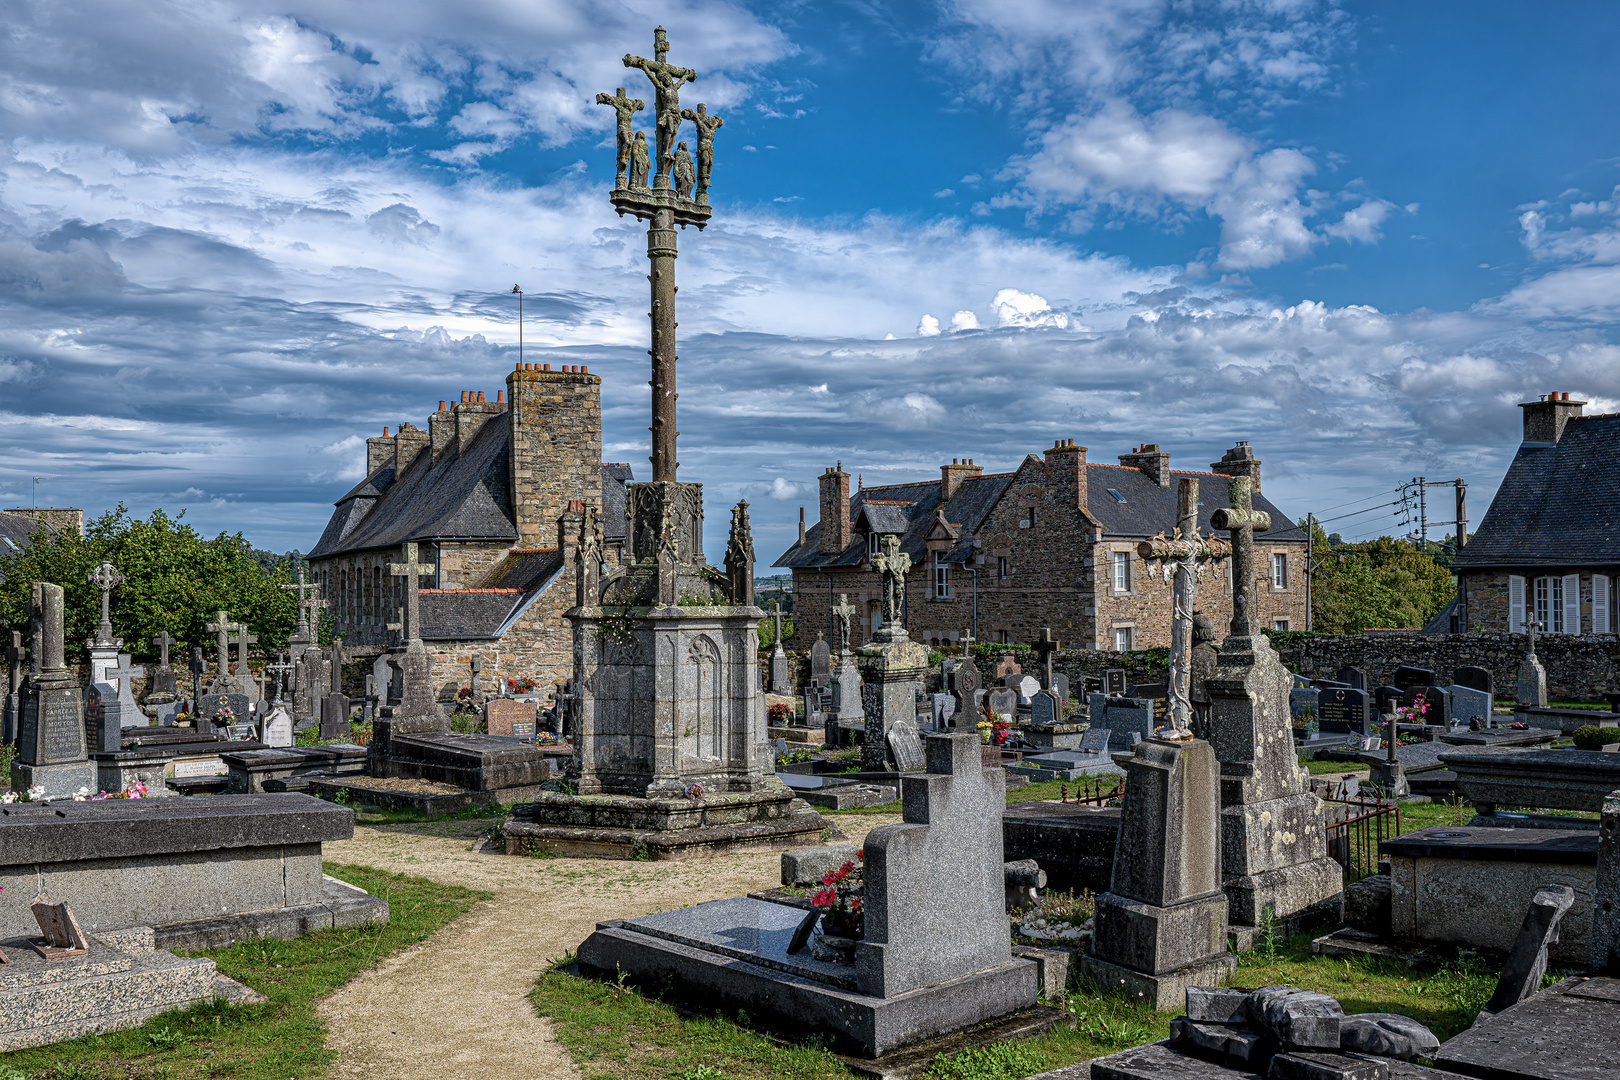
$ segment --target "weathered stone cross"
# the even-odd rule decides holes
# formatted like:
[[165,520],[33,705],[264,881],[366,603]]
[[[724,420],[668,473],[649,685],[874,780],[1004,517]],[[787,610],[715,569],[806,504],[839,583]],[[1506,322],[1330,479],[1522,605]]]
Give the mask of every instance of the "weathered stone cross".
[[404,608],[400,607],[396,607],[396,612],[395,621],[391,622],[385,624],[385,629],[397,633],[401,634],[401,640],[406,640],[403,632],[405,627],[404,614]]
[[236,635],[238,669],[243,678],[251,678],[251,673],[248,665],[247,646],[258,642],[257,637],[248,633],[245,624],[235,623],[232,628]]
[[120,694],[127,691],[133,696],[133,679],[138,675],[144,675],[144,671],[132,664],[127,654],[119,657],[120,662],[118,666],[103,670],[103,677],[118,686]]
[[280,703],[285,677],[294,670],[294,665],[288,662],[286,656],[282,654],[277,656],[277,661],[266,665],[265,672],[270,681],[272,705]]
[[1271,522],[1269,514],[1252,510],[1252,481],[1247,477],[1230,477],[1228,484],[1228,507],[1217,509],[1211,514],[1212,527],[1230,531],[1233,563],[1233,616],[1230,626],[1231,636],[1250,637],[1256,632],[1253,622],[1253,595],[1255,584],[1255,559],[1253,533],[1269,530]]
[[230,622],[226,609],[219,609],[216,614],[216,621],[205,625],[207,631],[215,633],[220,677],[229,678],[229,634],[237,628],[237,624]]
[[831,610],[837,618],[839,635],[838,648],[838,655],[843,656],[849,653],[852,620],[856,612],[855,606],[848,601],[847,594],[839,594],[840,603],[833,606]]
[[407,644],[418,642],[420,638],[419,580],[422,576],[431,575],[435,572],[435,565],[418,562],[418,544],[407,543],[401,546],[403,562],[390,564],[389,571],[392,576],[406,578],[406,604],[401,628]]
[[9,666],[9,694],[16,694],[20,692],[21,664],[25,654],[22,644],[22,634],[18,631],[11,631],[11,643],[5,648],[5,656]]
[[[1169,663],[1169,712],[1173,728],[1172,739],[1190,739],[1192,710],[1190,698],[1191,642],[1196,581],[1209,566],[1231,554],[1231,547],[1219,538],[1200,538],[1198,531],[1198,480],[1182,477],[1178,491],[1178,523],[1173,536],[1160,535],[1138,545],[1138,553],[1143,559],[1157,562],[1163,575],[1172,581],[1172,618]],[[1240,478],[1245,486],[1243,504],[1247,511],[1247,478]]]
[[964,656],[968,655],[969,650],[978,643],[970,628],[964,628],[961,633],[959,641]]
[[1031,646],[1039,654],[1044,673],[1044,689],[1053,689],[1053,665],[1054,655],[1061,647],[1061,642],[1053,638],[1049,627],[1043,627],[1040,638]]
[[152,643],[160,649],[160,667],[169,668],[169,649],[175,640],[166,630],[151,639]]
[[287,584],[279,586],[282,591],[293,591],[297,592],[298,620],[294,636],[301,640],[309,639],[311,629],[310,608],[308,602],[312,591],[318,592],[319,584],[306,582],[306,572],[300,568],[297,585]]
[[779,602],[774,605],[775,635],[775,647],[777,651],[781,651],[781,606]]
[[124,578],[109,561],[102,561],[87,577],[88,583],[101,591],[101,617],[95,644],[110,643],[112,639],[112,629],[110,623],[110,592],[124,582]]

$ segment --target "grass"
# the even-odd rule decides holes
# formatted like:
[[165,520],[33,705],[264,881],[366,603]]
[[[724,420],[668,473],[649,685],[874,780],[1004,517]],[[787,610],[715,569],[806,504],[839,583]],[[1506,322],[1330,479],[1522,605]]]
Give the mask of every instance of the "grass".
[[[848,1077],[854,1075],[818,1042],[789,1043],[754,1030],[744,1014],[688,1016],[630,986],[579,979],[554,971],[543,976],[529,997],[539,1015],[551,1017],[556,1036],[590,1080],[711,1080],[777,1077],[805,1080]],[[1415,972],[1397,961],[1371,957],[1324,957],[1311,954],[1309,933],[1241,956],[1234,984],[1248,988],[1284,983],[1331,994],[1350,1012],[1390,1012],[1408,1015],[1430,1027],[1442,1041],[1465,1029],[1495,988],[1496,974],[1481,962],[1465,960],[1432,972]],[[927,1075],[934,1080],[1015,1080],[1166,1037],[1175,1012],[1155,1013],[1136,1000],[1083,985],[1068,992],[1062,1004],[1076,1016],[1075,1030],[1053,1032],[1022,1043],[998,1044],[935,1060]]]
[[290,941],[260,940],[195,954],[214,958],[219,971],[269,997],[267,1005],[237,1007],[217,1002],[159,1016],[140,1028],[90,1036],[63,1043],[0,1054],[0,1080],[112,1080],[187,1080],[228,1076],[236,1080],[301,1080],[326,1076],[333,1056],[323,1045],[324,1028],[315,1015],[315,1002],[403,947],[422,941],[491,894],[361,867],[326,864],[326,872],[389,901],[391,917],[386,925],[320,932]]
[[1300,762],[1313,775],[1348,775],[1360,772],[1364,774],[1368,772],[1368,766],[1348,762],[1300,758]]

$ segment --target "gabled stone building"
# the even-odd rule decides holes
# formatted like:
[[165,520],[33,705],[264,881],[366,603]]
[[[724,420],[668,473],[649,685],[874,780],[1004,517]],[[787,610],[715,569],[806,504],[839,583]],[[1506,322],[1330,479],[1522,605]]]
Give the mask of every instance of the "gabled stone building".
[[388,573],[406,541],[420,544],[420,560],[434,565],[435,573],[421,583],[422,638],[435,659],[435,681],[443,693],[470,681],[468,662],[480,655],[485,680],[528,675],[544,685],[570,674],[571,632],[561,616],[575,601],[572,558],[585,505],[596,505],[603,524],[605,556],[615,566],[622,556],[629,465],[601,463],[600,379],[585,368],[529,364],[512,372],[492,403],[480,392],[464,392],[458,402],[440,402],[424,430],[408,423],[367,441],[366,477],[342,498],[308,560],[330,606],[326,613],[355,655],[376,655],[395,644],[405,581]]
[[1616,633],[1616,582],[1620,580],[1620,414],[1582,415],[1586,403],[1560,391],[1523,404],[1522,442],[1483,520],[1452,562],[1460,586],[1455,604],[1457,629],[1523,633],[1530,618],[1538,621],[1538,632],[1577,635]]
[[[1254,483],[1254,509],[1270,512],[1273,529],[1256,537],[1267,574],[1261,594],[1260,625],[1280,629],[1305,629],[1305,534],[1260,493],[1260,460],[1241,442],[1203,474],[1170,469],[1170,454],[1149,443],[1119,457],[1119,465],[1087,461],[1087,449],[1067,439],[1023,461],[1013,472],[988,474],[967,458],[941,466],[940,480],[858,489],[852,496],[841,463],[820,476],[820,516],[774,564],[793,570],[796,637],[788,642],[806,649],[821,631],[830,633],[829,605],[845,593],[861,612],[853,645],[868,640],[875,627],[880,583],[869,562],[881,534],[897,534],[913,565],[907,579],[905,623],[912,638],[931,645],[955,644],[976,621],[979,642],[1029,643],[1046,626],[1069,647],[1120,651],[1168,645],[1171,594],[1167,582],[1148,575],[1135,549],[1139,541],[1175,527],[1177,483],[1185,475],[1199,478],[1201,531],[1209,532],[1209,512],[1227,505],[1227,477],[1248,476]],[[1223,629],[1231,614],[1230,566],[1201,581],[1197,605]]]

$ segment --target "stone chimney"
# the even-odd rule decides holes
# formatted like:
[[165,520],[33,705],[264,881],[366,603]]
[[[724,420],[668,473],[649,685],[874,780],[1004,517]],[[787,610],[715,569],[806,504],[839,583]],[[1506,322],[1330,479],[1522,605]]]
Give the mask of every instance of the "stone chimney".
[[455,439],[455,420],[454,411],[446,406],[446,401],[440,400],[438,410],[429,416],[429,429],[434,464],[440,461]]
[[841,554],[850,544],[852,538],[849,499],[849,475],[842,470],[840,461],[835,467],[827,469],[820,478],[820,518],[819,553],[829,555]]
[[[590,374],[585,366],[562,365],[554,372],[550,364],[521,363],[506,379],[505,402],[494,403],[498,412],[504,406],[511,433],[509,468],[520,546],[546,546],[572,502],[579,501],[601,507],[601,377]],[[464,408],[478,408],[476,400]]]
[[406,471],[419,453],[430,445],[429,433],[408,423],[402,423],[394,438],[394,445],[396,476]]
[[466,391],[454,412],[456,437],[458,451],[464,451],[484,424],[491,418],[506,412],[506,405],[501,393],[497,392],[497,402],[486,402],[484,392]]
[[1160,450],[1158,444],[1143,444],[1130,453],[1118,456],[1121,465],[1138,469],[1143,472],[1160,487],[1167,489],[1171,486],[1170,454]]
[[798,538],[798,544],[803,545],[806,539],[805,511],[803,505],[799,509]]
[[1553,392],[1534,402],[1521,403],[1519,407],[1523,410],[1523,442],[1528,443],[1555,444],[1560,441],[1564,428],[1569,419],[1581,417],[1585,401],[1571,400],[1569,392]]
[[1260,461],[1254,457],[1252,447],[1245,441],[1240,441],[1231,449],[1226,452],[1221,461],[1211,464],[1210,468],[1216,474],[1230,477],[1245,476],[1251,478],[1253,494],[1259,494],[1261,490],[1261,482]]
[[1048,480],[1055,494],[1061,493],[1064,502],[1084,512],[1088,510],[1087,469],[1087,447],[1075,445],[1074,440],[1058,440],[1044,455]]
[[951,465],[941,465],[941,503],[949,502],[961,484],[966,479],[976,477],[982,473],[982,468],[973,464],[972,459],[953,459]]
[[366,440],[367,451],[365,475],[369,477],[379,469],[392,461],[395,449],[394,439],[389,435],[389,429],[385,426],[381,437],[373,437]]

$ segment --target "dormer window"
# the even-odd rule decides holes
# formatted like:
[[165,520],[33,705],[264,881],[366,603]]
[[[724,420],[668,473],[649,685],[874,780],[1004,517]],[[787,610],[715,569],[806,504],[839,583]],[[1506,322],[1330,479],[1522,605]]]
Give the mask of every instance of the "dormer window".
[[946,599],[950,598],[949,566],[943,559],[941,555],[936,554],[934,558],[934,595],[936,599]]

